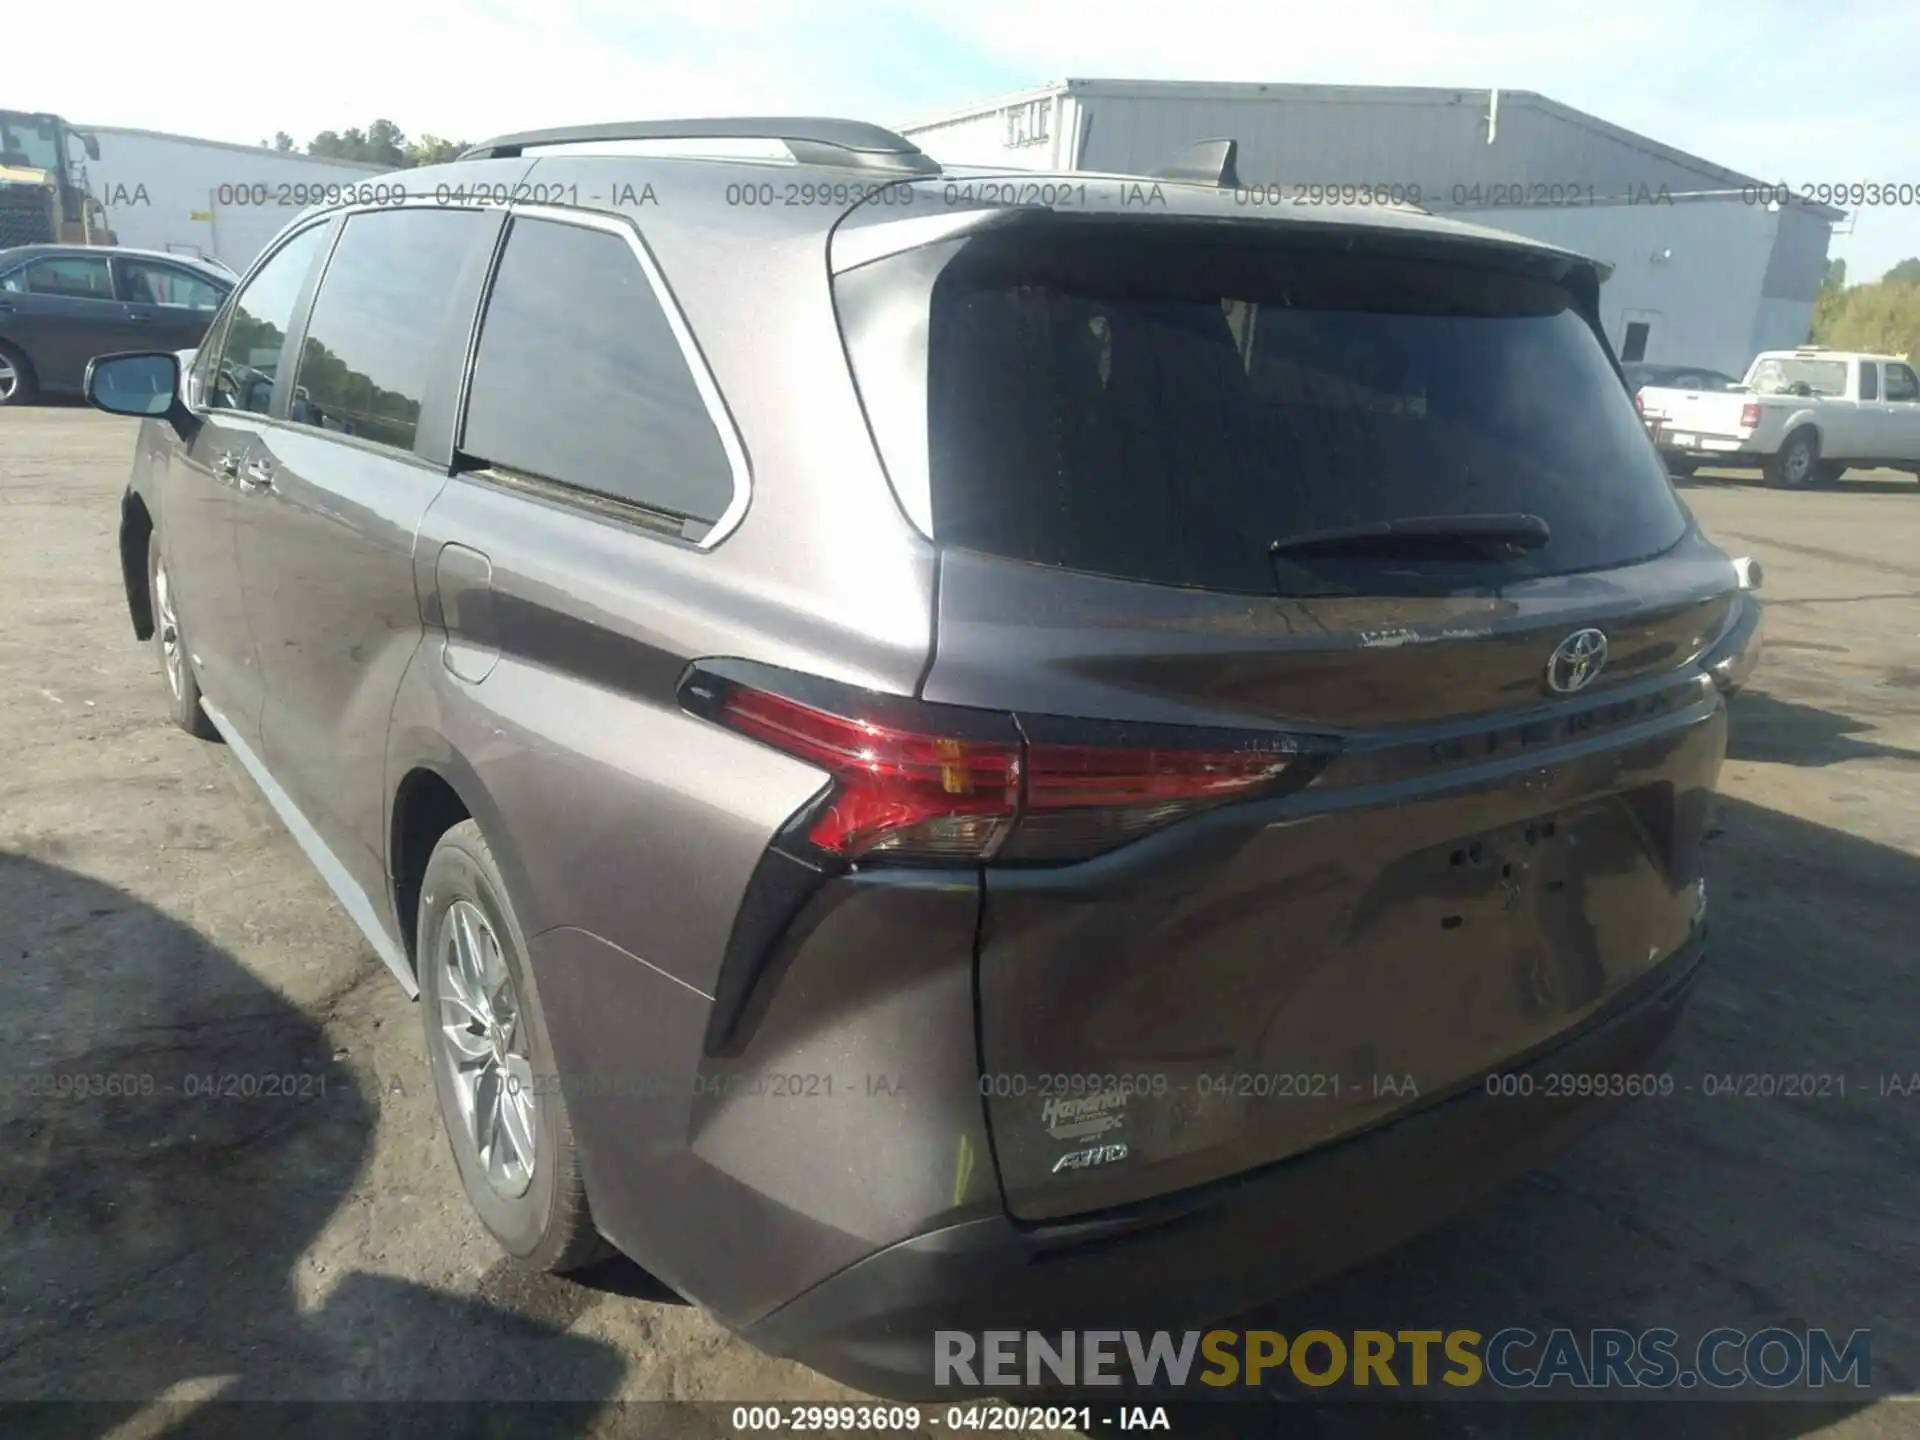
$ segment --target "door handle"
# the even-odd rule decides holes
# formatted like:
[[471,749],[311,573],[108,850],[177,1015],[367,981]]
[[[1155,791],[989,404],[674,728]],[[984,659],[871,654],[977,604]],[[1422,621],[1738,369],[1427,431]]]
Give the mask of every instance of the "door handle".
[[229,477],[238,476],[242,456],[240,452],[234,451],[227,451],[221,453],[217,458],[215,464],[218,471],[223,475]]
[[140,324],[145,324],[152,323],[154,317],[150,315],[140,314],[135,313],[128,317],[131,323]]
[[256,457],[246,462],[242,478],[244,487],[251,491],[269,490],[273,488],[274,474],[272,465],[264,459]]

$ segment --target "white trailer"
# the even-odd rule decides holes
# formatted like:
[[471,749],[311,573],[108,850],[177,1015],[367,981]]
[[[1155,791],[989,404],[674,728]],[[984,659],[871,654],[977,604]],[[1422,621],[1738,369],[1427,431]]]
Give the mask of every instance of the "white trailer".
[[74,123],[74,129],[97,137],[100,158],[86,160],[82,175],[91,194],[101,202],[120,245],[207,257],[242,273],[268,241],[299,212],[337,187],[378,182],[391,172],[382,167],[155,132]]
[[1691,365],[1742,374],[1756,352],[1804,343],[1824,271],[1832,226],[1845,212],[1791,198],[1781,206],[1769,185],[1530,92],[1439,88],[1237,84],[1071,79],[896,127],[942,163],[1017,169],[1139,174],[1167,163],[1197,141],[1227,137],[1239,141],[1238,172],[1252,199],[1318,206],[1331,200],[1408,199],[1431,211],[1541,239],[1591,255],[1614,267],[1601,298],[1606,331],[1622,359]]

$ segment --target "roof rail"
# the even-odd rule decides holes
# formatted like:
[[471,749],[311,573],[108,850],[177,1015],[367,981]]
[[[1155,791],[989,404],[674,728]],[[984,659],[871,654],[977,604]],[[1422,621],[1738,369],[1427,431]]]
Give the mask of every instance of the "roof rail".
[[529,131],[492,138],[464,152],[459,159],[516,158],[529,148],[568,144],[644,140],[705,140],[728,139],[772,140],[782,142],[798,163],[939,174],[939,164],[903,136],[866,122],[816,117],[723,117],[620,122]]

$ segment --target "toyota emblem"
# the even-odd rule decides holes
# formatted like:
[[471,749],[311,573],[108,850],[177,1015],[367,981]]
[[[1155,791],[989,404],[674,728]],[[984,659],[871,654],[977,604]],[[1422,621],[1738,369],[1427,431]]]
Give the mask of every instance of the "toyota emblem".
[[1605,633],[1596,628],[1587,628],[1572,633],[1560,642],[1548,660],[1545,677],[1549,690],[1556,694],[1574,694],[1587,688],[1599,675],[1604,667],[1608,650],[1608,641]]

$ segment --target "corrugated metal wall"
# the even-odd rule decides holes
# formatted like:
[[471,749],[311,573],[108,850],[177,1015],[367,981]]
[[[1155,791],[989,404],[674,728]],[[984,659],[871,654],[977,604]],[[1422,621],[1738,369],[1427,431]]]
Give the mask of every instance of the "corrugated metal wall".
[[1046,170],[1073,169],[1073,137],[1078,108],[1057,87],[1004,98],[990,105],[955,116],[904,127],[900,131],[943,164]]
[[1522,94],[1501,94],[1492,144],[1488,140],[1491,91],[1352,90],[1338,87],[1276,87],[1267,94],[1203,97],[1174,90],[1164,96],[1109,94],[1091,88],[1078,96],[1093,116],[1083,169],[1137,171],[1163,162],[1197,140],[1229,135],[1240,142],[1239,171],[1248,183],[1419,185],[1426,201],[1438,207],[1471,203],[1472,186],[1558,184],[1613,197],[1645,190],[1698,191],[1738,187],[1738,177],[1709,164],[1689,165],[1659,153],[1622,130],[1576,122]]
[[[1031,98],[1012,96],[941,124],[905,128],[942,163],[1072,168],[1074,120],[1085,111],[1085,143],[1077,169],[1134,174],[1152,171],[1200,140],[1229,136],[1240,142],[1239,171],[1245,185],[1315,185],[1365,185],[1415,191],[1428,209],[1565,245],[1617,266],[1601,298],[1609,335],[1620,345],[1628,312],[1651,327],[1646,358],[1743,372],[1755,349],[1802,343],[1825,268],[1830,225],[1821,215],[1803,210],[1770,212],[1739,197],[1747,177],[1525,92],[1478,90],[1068,81],[1055,108],[1051,146],[1008,146],[1008,103]],[[1675,202],[1671,197],[1707,194],[1725,198]]]
[[1774,246],[1761,291],[1764,298],[1807,302],[1809,306],[1816,299],[1825,275],[1831,230],[1827,222],[1803,209],[1789,206],[1779,212]]
[[[1655,205],[1614,205],[1580,209],[1540,207],[1457,213],[1457,218],[1507,230],[1592,255],[1615,267],[1601,294],[1601,322],[1617,351],[1623,346],[1629,320],[1648,324],[1646,362],[1699,365],[1741,375],[1752,357],[1763,281],[1774,246],[1777,215],[1735,200]],[[1797,323],[1799,332],[1772,344],[1796,344],[1804,339],[1811,312],[1811,300],[1802,304],[1796,321],[1790,309],[1774,312],[1770,334]]]

